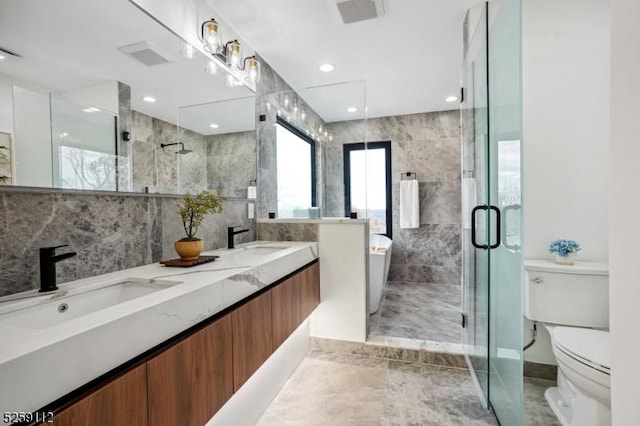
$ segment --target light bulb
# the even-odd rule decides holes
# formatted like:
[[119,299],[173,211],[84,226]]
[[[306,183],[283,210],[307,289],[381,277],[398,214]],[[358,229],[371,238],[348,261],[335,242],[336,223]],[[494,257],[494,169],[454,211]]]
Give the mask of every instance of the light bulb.
[[257,59],[253,56],[245,59],[246,66],[247,80],[252,83],[256,83],[260,77],[260,65]]
[[202,28],[201,35],[205,50],[211,53],[216,53],[218,49],[220,37],[220,34],[218,30],[218,24],[212,17],[212,19],[202,24]]
[[226,53],[226,57],[227,63],[231,69],[239,69],[241,62],[241,44],[236,40],[227,43]]

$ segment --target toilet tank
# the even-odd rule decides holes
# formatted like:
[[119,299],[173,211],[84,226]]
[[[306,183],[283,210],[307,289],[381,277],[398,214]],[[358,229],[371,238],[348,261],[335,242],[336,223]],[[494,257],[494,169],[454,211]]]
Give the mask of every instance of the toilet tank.
[[609,321],[608,265],[603,263],[577,262],[573,265],[561,265],[545,260],[524,260],[524,316],[531,320],[564,325],[598,328],[609,328]]

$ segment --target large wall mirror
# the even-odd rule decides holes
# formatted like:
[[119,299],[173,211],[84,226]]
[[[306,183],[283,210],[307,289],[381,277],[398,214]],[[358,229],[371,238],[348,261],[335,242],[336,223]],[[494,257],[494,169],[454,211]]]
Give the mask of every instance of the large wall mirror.
[[[221,187],[228,196],[245,197],[249,180],[256,180],[255,172],[225,180],[221,176],[229,176],[228,163],[219,160],[218,155],[252,156],[255,165],[255,137],[250,141],[255,125],[255,104],[253,92],[243,86],[229,87],[225,85],[226,75],[201,54],[127,0],[92,2],[81,0],[59,0],[55,2],[24,0],[3,2],[0,15],[0,92],[0,185],[136,192],[180,193]],[[241,134],[244,141],[239,144],[233,143]]]
[[353,199],[362,200],[361,205],[353,206],[345,193],[345,181],[344,145],[348,143],[359,143],[366,147],[367,136],[366,127],[366,86],[364,81],[349,82],[262,95],[257,102],[260,119],[258,123],[260,191],[259,217],[268,217],[268,213],[275,213],[278,218],[303,217],[343,217],[350,211],[358,212],[360,217],[369,217],[371,212],[367,210],[367,201],[376,197],[367,197],[366,183],[372,176],[366,176],[366,161],[351,173],[351,183],[362,183],[352,188]]

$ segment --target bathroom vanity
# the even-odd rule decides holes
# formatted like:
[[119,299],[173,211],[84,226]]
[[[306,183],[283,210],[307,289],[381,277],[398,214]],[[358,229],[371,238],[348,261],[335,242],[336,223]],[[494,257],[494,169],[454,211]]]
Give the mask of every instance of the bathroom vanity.
[[[207,253],[221,256],[215,262],[188,268],[169,268],[154,264],[60,285],[65,295],[28,298],[13,302],[0,303],[0,330],[4,338],[0,345],[0,374],[3,378],[0,396],[1,412],[39,412],[32,420],[54,420],[57,425],[100,424],[154,425],[205,424],[304,321],[320,302],[318,243],[284,242],[271,243],[254,242],[232,250],[219,250]],[[134,288],[160,286],[154,291],[56,323],[30,322],[16,314],[15,306],[44,315],[39,308],[69,300],[66,313],[71,313],[83,303],[90,303],[74,297],[120,287],[123,282]]]

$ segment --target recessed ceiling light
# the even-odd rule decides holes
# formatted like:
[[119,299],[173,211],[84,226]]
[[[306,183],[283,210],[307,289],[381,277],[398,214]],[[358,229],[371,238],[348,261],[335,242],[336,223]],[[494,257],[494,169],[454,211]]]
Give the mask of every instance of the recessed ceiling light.
[[209,126],[210,128],[215,129],[219,128],[219,125],[215,123],[211,123]]
[[156,100],[154,97],[150,96],[145,96],[141,98],[144,101],[149,103],[153,103],[157,101]]
[[335,67],[334,66],[334,65],[327,63],[326,63],[319,66],[319,70],[326,73],[333,71]]
[[348,109],[347,107],[347,112],[352,113],[354,113],[358,111],[359,110],[355,107],[349,107]]
[[101,110],[95,107],[89,107],[82,110],[85,112],[91,113],[95,112],[99,112]]
[[446,97],[445,101],[448,102],[454,102],[458,100],[458,97],[454,95],[453,95]]

